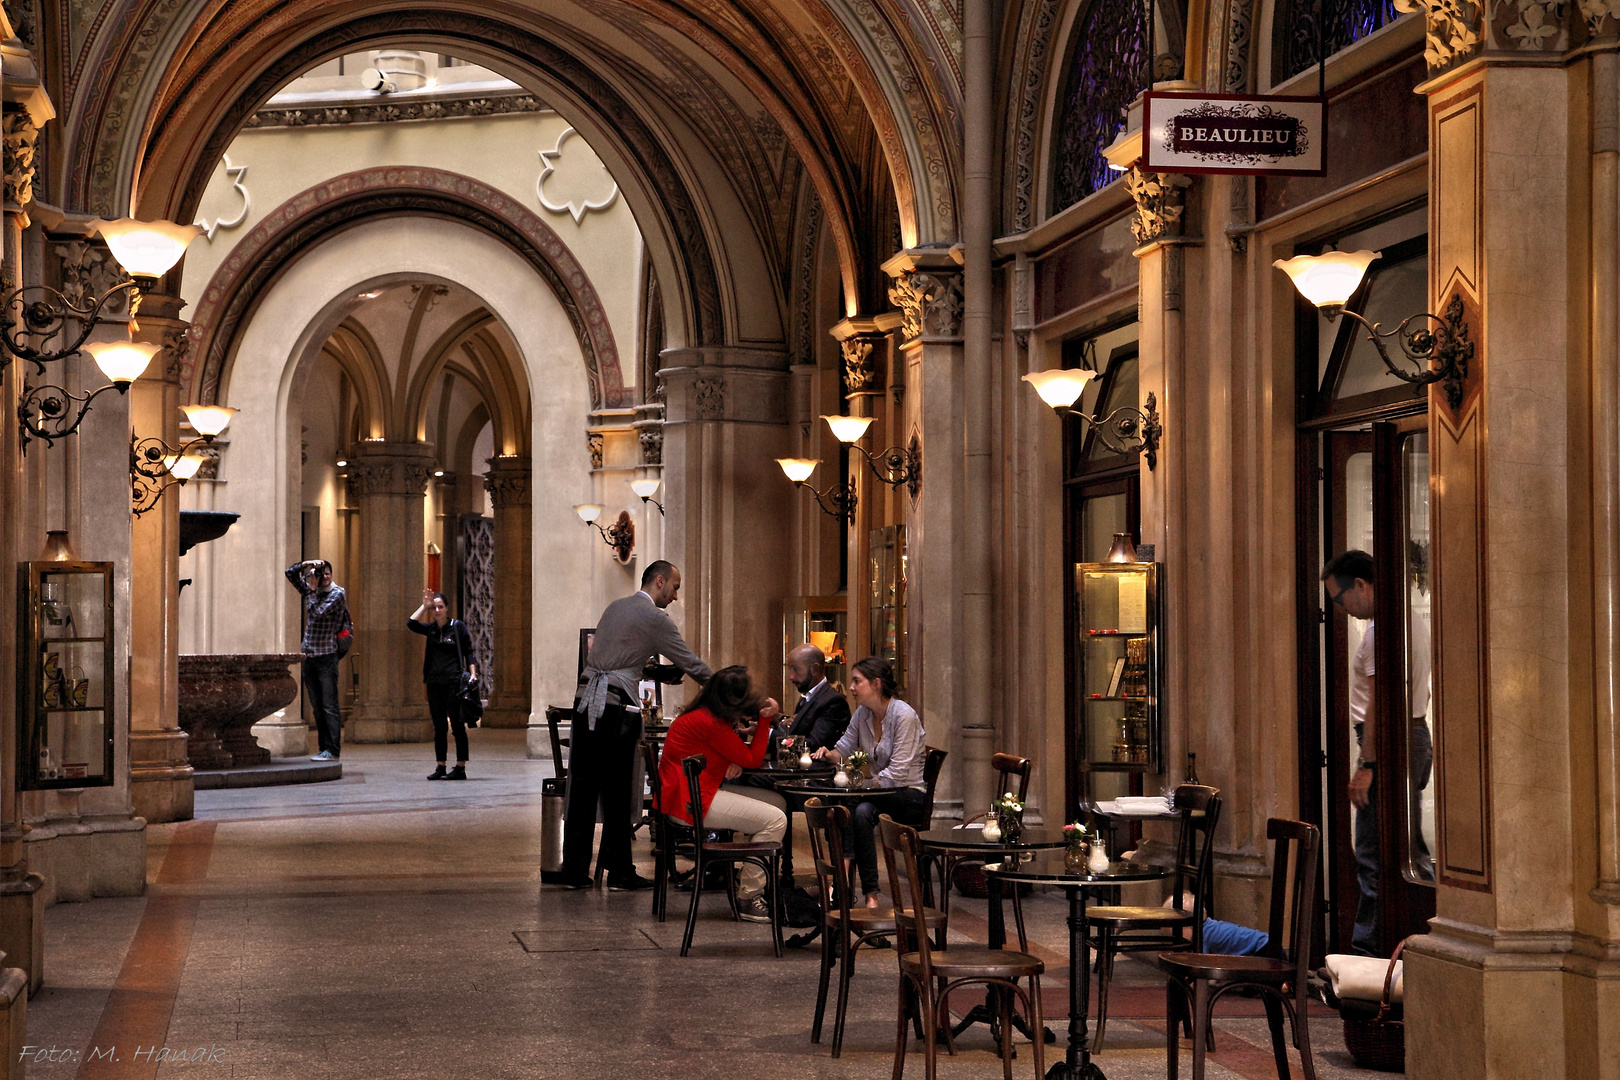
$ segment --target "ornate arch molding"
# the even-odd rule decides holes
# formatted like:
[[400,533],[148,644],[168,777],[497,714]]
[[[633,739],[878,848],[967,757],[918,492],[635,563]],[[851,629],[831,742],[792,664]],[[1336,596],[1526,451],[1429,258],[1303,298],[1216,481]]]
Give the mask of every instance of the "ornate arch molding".
[[[299,39],[285,44],[270,64],[257,69],[250,84],[232,89],[231,104],[208,115],[205,139],[165,141],[160,137],[146,143],[137,169],[143,188],[136,201],[144,215],[188,221],[199,204],[213,167],[251,115],[280,88],[317,62],[380,43],[459,43],[475,55],[505,57],[512,66],[537,72],[562,94],[589,108],[639,174],[674,240],[670,254],[681,273],[691,340],[713,346],[725,342],[725,320],[715,259],[698,206],[681,172],[652,129],[620,90],[548,38],[488,16],[459,11],[414,10],[367,15],[333,26],[315,20]],[[120,208],[118,155],[129,139],[126,115],[143,115],[134,105],[142,88],[142,71],[102,71],[86,89],[86,108],[75,110],[90,133],[70,149],[68,204],[110,213]],[[180,131],[194,123],[188,114],[207,108],[182,89],[169,93],[148,120],[145,132]],[[164,25],[158,13],[178,6],[181,0],[152,4],[153,17],[136,37],[138,43],[160,35]],[[174,176],[173,187],[147,191],[150,177]],[[209,58],[189,57],[187,70],[209,73]],[[234,38],[220,43],[221,54],[241,44]]]
[[457,174],[429,168],[401,167],[369,170],[335,177],[290,199],[271,213],[240,241],[219,268],[199,301],[191,332],[195,340],[181,378],[193,402],[215,402],[222,373],[257,303],[281,272],[336,231],[373,219],[418,215],[446,218],[476,227],[505,244],[530,263],[551,288],[569,318],[585,360],[593,409],[629,406],[634,403],[623,381],[619,357],[606,313],[586,273],[551,227],[510,197],[475,180]]

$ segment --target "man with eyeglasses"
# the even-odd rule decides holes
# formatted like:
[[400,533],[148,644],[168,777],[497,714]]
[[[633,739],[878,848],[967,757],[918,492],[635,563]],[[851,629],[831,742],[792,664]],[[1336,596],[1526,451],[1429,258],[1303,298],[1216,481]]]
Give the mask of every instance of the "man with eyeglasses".
[[[1346,790],[1355,812],[1354,837],[1359,895],[1351,946],[1353,952],[1371,956],[1384,955],[1378,950],[1379,846],[1378,808],[1374,783],[1376,760],[1374,685],[1375,675],[1374,617],[1376,609],[1373,556],[1363,550],[1353,549],[1338,554],[1325,565],[1321,577],[1330,605],[1340,607],[1347,615],[1367,623],[1351,665],[1348,706],[1360,757]],[[1428,786],[1433,761],[1432,741],[1426,718],[1430,693],[1430,647],[1427,627],[1421,617],[1409,619],[1408,640],[1409,769],[1414,792]],[[1432,858],[1420,827],[1412,829],[1412,852],[1419,878],[1433,880]]]

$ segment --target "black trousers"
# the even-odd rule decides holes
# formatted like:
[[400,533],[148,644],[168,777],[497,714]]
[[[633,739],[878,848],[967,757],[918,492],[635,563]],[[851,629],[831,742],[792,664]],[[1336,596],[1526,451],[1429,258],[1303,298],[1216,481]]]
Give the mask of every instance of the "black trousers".
[[584,714],[576,712],[571,730],[562,873],[576,877],[589,875],[598,803],[603,827],[598,864],[609,876],[627,876],[635,872],[631,852],[632,830],[630,785],[641,729],[641,713],[609,703],[592,731]]
[[335,653],[320,656],[306,657],[303,662],[303,678],[305,690],[310,702],[314,718],[319,750],[330,751],[335,757],[341,753],[341,714],[339,705],[337,680],[339,656]]
[[460,682],[426,682],[427,698],[434,730],[434,743],[437,762],[443,763],[447,760],[448,736],[453,725],[458,763],[468,761],[468,738],[461,714],[461,703],[459,697]]

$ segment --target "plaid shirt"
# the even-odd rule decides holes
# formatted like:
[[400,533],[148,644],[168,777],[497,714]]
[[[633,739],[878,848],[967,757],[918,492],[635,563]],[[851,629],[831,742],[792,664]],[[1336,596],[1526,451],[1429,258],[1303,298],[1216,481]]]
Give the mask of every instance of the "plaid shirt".
[[305,622],[301,651],[307,656],[323,656],[338,652],[337,638],[340,631],[353,629],[346,602],[346,593],[342,587],[334,585],[324,593],[318,592],[307,584],[300,575],[301,565],[296,563],[285,571],[285,575],[303,597]]

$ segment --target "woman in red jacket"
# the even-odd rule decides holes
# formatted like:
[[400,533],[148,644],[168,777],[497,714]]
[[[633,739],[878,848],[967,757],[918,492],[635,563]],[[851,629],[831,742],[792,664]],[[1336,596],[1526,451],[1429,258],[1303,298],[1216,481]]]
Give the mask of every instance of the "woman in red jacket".
[[[675,719],[666,737],[659,766],[662,812],[690,825],[687,783],[680,763],[687,757],[701,753],[707,760],[699,781],[706,829],[732,830],[762,842],[780,841],[786,830],[785,800],[775,791],[725,782],[739,778],[742,769],[762,766],[770,741],[771,724],[780,714],[777,702],[754,691],[746,666],[730,666],[714,673],[695,701]],[[754,921],[769,921],[769,904],[763,893],[764,873],[756,867],[744,865],[740,889],[741,917]],[[752,727],[751,741],[746,744],[737,732]]]

